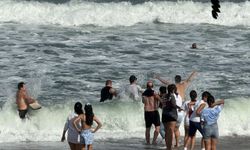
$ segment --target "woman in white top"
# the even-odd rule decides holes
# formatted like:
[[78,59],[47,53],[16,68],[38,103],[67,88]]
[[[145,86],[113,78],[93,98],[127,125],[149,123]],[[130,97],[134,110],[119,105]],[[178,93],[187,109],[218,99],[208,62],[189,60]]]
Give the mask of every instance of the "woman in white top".
[[[70,147],[71,150],[79,150],[81,149],[83,144],[80,143],[80,138],[79,138],[80,136],[78,132],[75,128],[73,123],[77,117],[81,114],[83,114],[82,105],[80,102],[76,102],[74,106],[74,110],[75,112],[69,115],[65,124],[61,140],[62,142],[65,141],[65,135],[68,130],[68,135],[67,137],[68,143]],[[79,124],[77,125],[81,127],[81,124]]]

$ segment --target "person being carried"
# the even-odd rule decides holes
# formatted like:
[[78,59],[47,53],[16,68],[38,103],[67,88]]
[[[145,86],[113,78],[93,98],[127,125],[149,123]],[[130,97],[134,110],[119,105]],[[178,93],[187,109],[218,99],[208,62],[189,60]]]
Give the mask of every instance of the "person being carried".
[[203,137],[205,142],[205,149],[208,150],[216,150],[216,146],[219,135],[217,120],[218,120],[220,112],[221,112],[224,104],[224,100],[219,100],[215,102],[215,100],[213,96],[211,95],[207,98],[207,102],[209,107],[202,110],[201,115],[201,119],[204,126],[203,127],[204,133]]
[[115,89],[113,88],[112,87],[112,82],[111,80],[107,80],[106,83],[105,87],[102,88],[101,93],[101,97],[100,102],[103,102],[107,100],[112,100],[113,96],[117,96],[117,93]]
[[141,99],[139,95],[142,95],[139,93],[143,93],[144,90],[136,83],[137,79],[134,75],[131,75],[129,79],[130,83],[127,88],[126,91],[131,99],[132,99],[136,101],[140,101],[140,99]]
[[19,112],[19,116],[21,119],[25,119],[27,112],[28,112],[29,104],[36,102],[36,100],[31,97],[27,94],[26,87],[24,82],[20,82],[19,84],[18,82],[18,90],[16,94],[16,100],[17,108]]
[[[74,113],[72,113],[68,116],[64,126],[63,133],[61,138],[61,142],[64,142],[65,140],[65,135],[67,131],[68,133],[67,140],[71,150],[79,150],[81,149],[83,144],[80,143],[80,137],[78,140],[79,135],[78,131],[75,128],[73,123],[76,118],[80,115],[83,114],[82,105],[80,102],[76,102],[74,106]],[[77,124],[77,126],[81,126],[81,124]]]
[[155,127],[155,129],[152,144],[157,144],[157,142],[156,141],[159,134],[160,128],[160,116],[158,111],[160,100],[160,99],[159,95],[155,94],[154,90],[152,89],[153,87],[153,83],[152,81],[148,81],[147,84],[147,88],[142,95],[142,101],[144,105],[144,116],[146,127],[145,136],[147,145],[148,144],[150,144],[150,130],[153,123]]
[[[82,114],[78,116],[79,117],[74,120],[74,126],[79,133],[80,133],[81,139],[82,140],[80,140],[83,145],[82,149],[80,150],[85,150],[85,147],[87,147],[87,150],[92,150],[93,148],[94,133],[96,132],[101,128],[102,124],[96,116],[94,115],[92,105],[89,103],[87,103],[84,108],[85,112],[85,114]],[[94,129],[92,129],[92,127],[94,120],[97,124],[97,127]],[[80,129],[78,125],[80,121],[82,126]]]
[[[197,72],[195,71],[194,70],[186,80],[182,81],[182,79],[180,75],[176,75],[175,78],[175,82],[177,89],[177,93],[181,96],[182,100],[185,100],[185,92],[188,86],[196,75],[197,75]],[[155,75],[155,78],[162,82],[162,83],[167,85],[171,84],[171,82],[167,80],[162,79],[159,75]]]

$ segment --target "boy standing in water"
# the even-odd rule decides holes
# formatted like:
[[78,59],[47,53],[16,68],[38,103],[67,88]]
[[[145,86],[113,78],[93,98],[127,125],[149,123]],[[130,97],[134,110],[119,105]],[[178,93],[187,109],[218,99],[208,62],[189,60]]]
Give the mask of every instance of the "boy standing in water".
[[18,90],[16,94],[16,102],[19,113],[19,117],[22,119],[25,119],[25,117],[28,111],[28,105],[35,102],[37,100],[32,99],[34,98],[29,97],[27,93],[25,84],[24,82],[20,82],[19,84],[18,82]]
[[140,101],[141,98],[140,97],[141,94],[139,93],[142,93],[144,90],[136,83],[137,79],[134,75],[131,75],[129,79],[130,83],[127,88],[126,91],[131,99],[132,99],[136,101]]

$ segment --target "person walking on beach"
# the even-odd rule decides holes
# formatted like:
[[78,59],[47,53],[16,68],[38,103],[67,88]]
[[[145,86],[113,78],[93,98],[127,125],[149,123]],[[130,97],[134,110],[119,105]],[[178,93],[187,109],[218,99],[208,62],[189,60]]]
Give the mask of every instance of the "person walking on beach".
[[[207,99],[211,94],[208,92],[206,91],[202,93],[202,99],[197,101],[196,102],[194,106],[194,110],[191,115],[190,117],[189,126],[189,136],[187,140],[184,145],[184,150],[187,150],[188,145],[193,137],[194,139],[196,134],[197,129],[201,134],[203,137],[203,131],[200,120],[200,114],[203,109],[204,108],[206,107],[206,103]],[[204,139],[202,138],[201,142],[201,146],[202,150],[204,149]],[[191,143],[191,150],[195,149],[194,148],[194,146],[192,142]]]
[[18,82],[18,90],[16,94],[16,100],[17,108],[19,112],[19,116],[21,119],[25,119],[26,115],[28,112],[28,108],[29,104],[36,102],[36,100],[31,97],[27,94],[26,87],[24,82],[20,82],[19,84]]
[[144,116],[146,127],[145,135],[146,139],[146,143],[149,144],[150,144],[150,130],[153,123],[155,127],[155,129],[152,144],[157,144],[157,142],[156,141],[159,134],[160,126],[160,116],[158,111],[160,100],[160,99],[159,95],[155,94],[154,90],[152,89],[153,87],[153,83],[152,81],[148,81],[147,84],[147,88],[142,95],[142,101],[144,105]]
[[129,79],[130,83],[130,85],[128,86],[126,90],[130,98],[136,101],[140,101],[141,97],[138,95],[142,95],[139,93],[143,93],[144,91],[138,84],[137,86],[136,80],[137,82],[137,78],[133,75],[131,75]]
[[[101,128],[102,124],[97,117],[97,116],[94,115],[92,105],[89,103],[87,103],[84,108],[85,112],[85,114],[82,114],[77,117],[74,121],[74,126],[76,129],[80,134],[81,140],[81,144],[82,142],[83,146],[81,150],[85,150],[85,147],[87,147],[87,150],[92,150],[93,148],[94,133],[98,131]],[[97,124],[97,127],[93,129],[92,128],[92,127],[94,120]],[[82,127],[79,127],[78,124],[81,123],[82,125]]]
[[[80,115],[83,114],[82,105],[80,102],[76,102],[74,106],[74,113],[70,114],[67,118],[63,131],[62,135],[61,140],[63,143],[65,140],[65,135],[67,131],[68,133],[67,140],[71,150],[80,150],[82,148],[82,144],[80,142],[80,136],[78,132],[75,128],[73,123],[76,118]],[[81,124],[77,124],[77,126],[81,126]]]
[[215,100],[213,96],[211,95],[207,98],[207,102],[209,107],[202,110],[201,115],[201,119],[204,126],[203,129],[204,129],[204,133],[203,137],[205,142],[205,150],[216,150],[216,146],[219,135],[217,120],[218,120],[220,112],[221,112],[224,104],[224,100],[219,100],[215,102]]
[[113,88],[112,87],[112,82],[111,80],[107,80],[105,85],[106,86],[102,88],[101,93],[101,97],[100,102],[103,102],[109,99],[110,100],[112,100],[113,96],[116,96],[117,94],[115,89]]
[[[197,92],[194,90],[193,89],[190,93],[190,99],[192,100],[186,101],[185,101],[182,107],[185,113],[184,122],[184,132],[185,130],[184,139],[184,145],[188,145],[186,143],[188,139],[189,135],[188,136],[189,130],[189,119],[194,110],[194,106],[196,102],[197,98]],[[193,146],[195,143],[195,138],[193,138],[195,137],[191,138],[191,142]]]
[[165,98],[163,99],[162,100],[162,110],[163,108],[162,115],[162,121],[164,125],[165,131],[165,140],[167,148],[167,150],[172,150],[172,145],[174,132],[176,124],[177,118],[177,107],[175,98],[174,93],[176,89],[176,88],[175,84],[172,84],[168,85],[168,92]]
[[[185,100],[185,92],[188,86],[196,75],[197,75],[197,72],[195,71],[194,70],[186,80],[182,81],[182,79],[180,75],[176,75],[175,78],[175,82],[177,89],[177,93],[181,96],[182,100]],[[167,80],[162,79],[159,75],[155,75],[155,78],[162,82],[163,84],[167,85],[171,84],[171,82]]]

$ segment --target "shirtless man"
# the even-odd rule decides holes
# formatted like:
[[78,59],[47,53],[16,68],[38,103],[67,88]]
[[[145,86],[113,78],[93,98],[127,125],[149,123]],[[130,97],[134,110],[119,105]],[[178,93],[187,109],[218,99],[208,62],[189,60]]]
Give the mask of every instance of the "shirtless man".
[[28,96],[26,89],[25,84],[24,82],[20,82],[19,84],[18,82],[18,90],[16,94],[16,102],[18,109],[20,118],[23,119],[24,119],[28,111],[28,105],[35,102],[35,101],[37,101],[32,98]]
[[160,99],[159,95],[155,94],[154,90],[151,88],[153,88],[153,84],[152,81],[148,81],[150,82],[147,82],[147,88],[142,95],[143,96],[142,101],[144,104],[144,115],[146,127],[145,135],[146,139],[146,143],[149,144],[150,144],[150,130],[153,123],[155,127],[154,135],[153,139],[152,144],[157,144],[156,140],[159,134],[160,128],[160,116],[158,111],[160,100]]
[[[177,89],[177,93],[181,96],[182,100],[185,100],[185,93],[186,89],[191,82],[194,77],[196,76],[197,72],[195,71],[194,70],[191,74],[186,80],[182,81],[181,77],[180,75],[176,75],[175,78],[175,82]],[[167,85],[171,84],[171,82],[163,79],[158,76],[160,75],[157,75],[154,77],[163,83]]]

